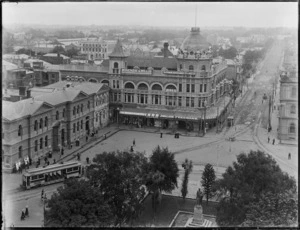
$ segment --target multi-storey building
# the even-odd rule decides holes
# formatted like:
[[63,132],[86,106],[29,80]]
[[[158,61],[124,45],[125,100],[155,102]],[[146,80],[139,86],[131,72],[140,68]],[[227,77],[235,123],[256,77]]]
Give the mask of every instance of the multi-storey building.
[[278,119],[279,117],[278,135],[278,139],[282,141],[287,140],[291,140],[298,141],[298,74],[295,69],[294,69],[289,72],[283,72],[280,77],[280,103],[279,112]]
[[207,123],[207,128],[211,128],[221,122],[223,125],[232,104],[232,81],[227,79],[237,77],[232,71],[236,71],[237,68],[229,69],[226,60],[221,60],[214,64],[210,51],[209,45],[201,35],[199,28],[192,28],[191,34],[185,39],[178,54],[175,57],[169,50],[166,42],[162,51],[152,56],[142,56],[130,55],[124,52],[121,42],[118,41],[113,51],[109,56],[109,60],[105,60],[101,66],[58,66],[61,72],[62,79],[67,79],[75,81],[89,81],[107,84],[110,86],[110,115],[111,119],[119,122],[153,126],[176,129],[183,128],[196,131],[203,130],[204,123]]
[[93,132],[95,132],[108,124],[108,105],[109,89],[107,85],[84,82],[79,84],[64,82],[60,82],[44,87],[31,89],[28,95],[30,98],[16,102],[3,101],[2,128],[2,146],[3,164],[4,170],[11,170],[14,164],[28,156],[33,159],[44,155],[51,150],[58,150],[63,147],[74,145],[75,140],[83,138]]
[[112,50],[114,46],[117,43],[110,41],[104,41],[101,39],[91,39],[89,40],[84,40],[80,42],[80,51],[82,54],[86,54],[88,58],[88,60],[96,60],[108,59],[108,55]]

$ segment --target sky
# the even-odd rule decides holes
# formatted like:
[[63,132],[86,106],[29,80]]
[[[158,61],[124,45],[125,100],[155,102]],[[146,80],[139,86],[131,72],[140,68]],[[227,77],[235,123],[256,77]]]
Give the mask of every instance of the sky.
[[23,2],[21,3],[2,3],[2,22],[4,26],[8,24],[29,24],[62,25],[130,25],[153,26],[167,26],[190,27],[195,25],[196,11],[197,15],[196,25],[200,27],[231,27],[235,26],[252,27],[291,27],[298,28],[298,2],[246,2],[242,3],[234,2],[202,2],[194,3],[190,2],[186,3],[182,2],[175,3],[149,2],[142,2],[138,3],[130,2],[84,2],[79,3],[71,2],[56,2],[52,3],[48,2],[42,3],[33,2],[29,3]]

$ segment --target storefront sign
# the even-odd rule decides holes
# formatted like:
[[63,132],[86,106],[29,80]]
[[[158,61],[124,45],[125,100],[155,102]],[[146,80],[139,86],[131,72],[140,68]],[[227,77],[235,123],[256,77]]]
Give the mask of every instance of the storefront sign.
[[122,74],[139,74],[152,75],[152,71],[151,70],[147,70],[131,69],[122,69]]

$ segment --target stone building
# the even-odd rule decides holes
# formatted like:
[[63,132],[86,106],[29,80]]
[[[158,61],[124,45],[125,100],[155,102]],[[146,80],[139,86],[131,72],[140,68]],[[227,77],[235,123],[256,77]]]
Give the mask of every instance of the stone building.
[[284,71],[280,76],[280,98],[279,113],[278,120],[279,118],[278,133],[278,139],[281,141],[287,140],[291,140],[297,142],[298,140],[298,74],[294,68],[290,72]]
[[80,42],[80,52],[87,55],[88,60],[97,60],[108,59],[108,55],[112,50],[115,44],[115,42],[113,41],[104,41],[101,39],[90,39],[88,40],[84,40]]
[[59,82],[45,87],[30,89],[30,98],[15,102],[3,101],[2,128],[2,142],[3,166],[4,170],[10,171],[15,163],[22,160],[27,156],[33,159],[45,156],[45,154],[51,150],[57,150],[75,145],[75,141],[85,139],[85,137],[107,125],[109,120],[108,117],[109,88],[105,85],[85,82],[78,84],[66,82]]

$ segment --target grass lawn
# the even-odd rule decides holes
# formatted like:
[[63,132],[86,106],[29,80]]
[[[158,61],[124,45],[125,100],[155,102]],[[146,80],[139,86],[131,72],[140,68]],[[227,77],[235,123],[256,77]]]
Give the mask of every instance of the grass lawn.
[[[153,224],[159,227],[168,227],[178,211],[184,211],[193,212],[196,201],[195,199],[186,199],[184,203],[183,198],[174,196],[164,195],[162,196],[162,200],[157,210],[156,218],[153,220],[153,213],[151,201],[151,194],[145,199],[144,204],[145,209],[137,220],[133,223],[133,226],[148,227]],[[204,199],[202,205],[203,209],[203,214],[216,216],[216,210],[217,202],[208,202],[208,206]]]

